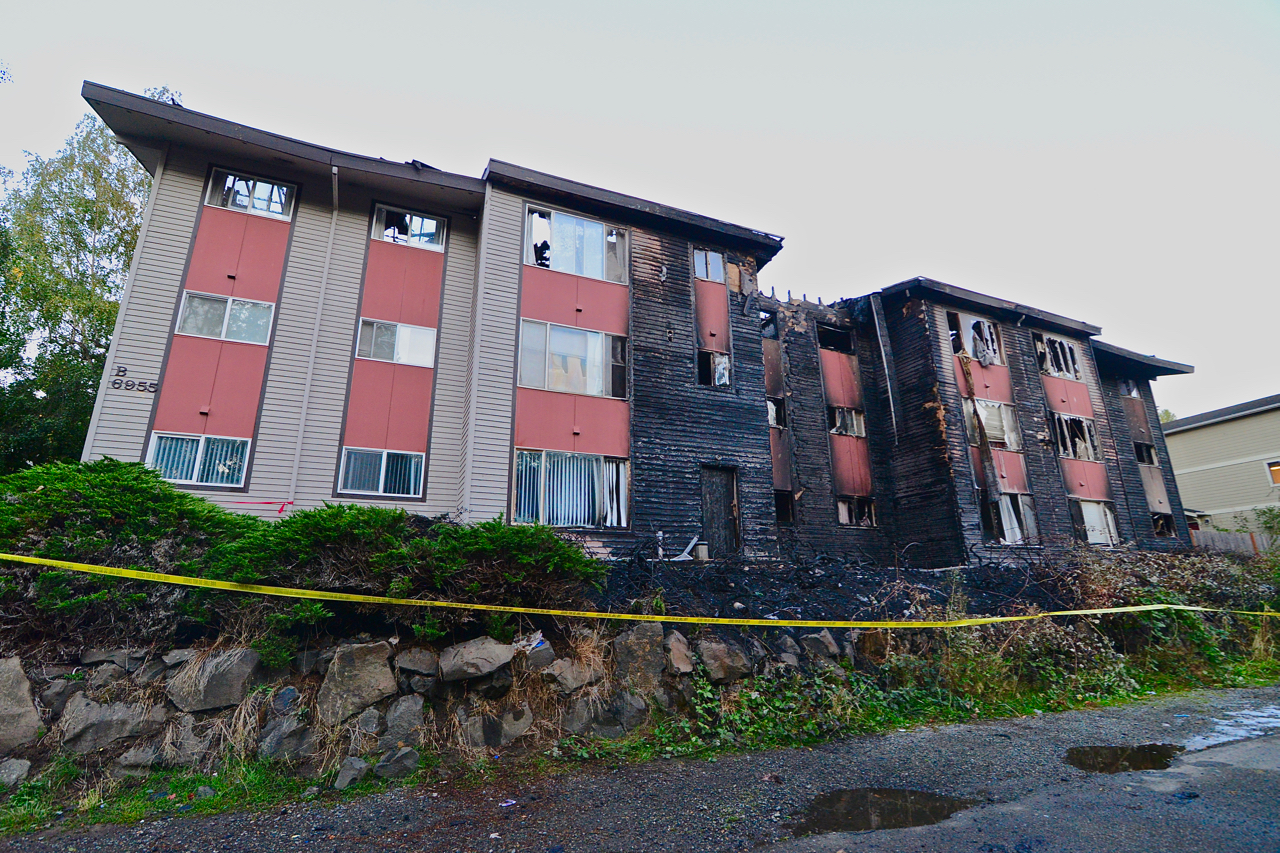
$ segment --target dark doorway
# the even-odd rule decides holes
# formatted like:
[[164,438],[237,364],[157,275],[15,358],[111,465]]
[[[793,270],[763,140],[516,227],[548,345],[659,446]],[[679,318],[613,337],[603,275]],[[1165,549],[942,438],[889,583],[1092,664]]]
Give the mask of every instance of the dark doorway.
[[737,553],[739,549],[738,520],[738,508],[736,492],[736,473],[734,468],[703,466],[701,470],[703,525],[703,539],[708,543],[710,556],[717,558],[727,557]]

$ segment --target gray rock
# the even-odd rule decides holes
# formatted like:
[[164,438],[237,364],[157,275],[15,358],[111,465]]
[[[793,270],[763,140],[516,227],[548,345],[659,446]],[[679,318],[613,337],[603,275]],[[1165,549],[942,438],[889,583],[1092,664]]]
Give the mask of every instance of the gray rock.
[[336,647],[322,650],[316,659],[314,667],[314,671],[321,675],[327,675],[328,670],[337,651]]
[[24,782],[30,773],[31,762],[23,759],[10,758],[0,763],[0,789],[16,787]]
[[190,662],[174,677],[166,682],[166,692],[172,702],[183,711],[190,712],[213,709],[236,705],[243,701],[260,672],[260,659],[258,653],[250,649],[240,648],[210,655],[198,664]]
[[677,630],[667,631],[663,644],[664,649],[667,655],[667,664],[671,672],[676,675],[684,675],[694,672],[694,662],[687,639]]
[[387,729],[381,713],[376,707],[369,707],[359,714],[355,724],[358,734],[365,736],[379,736]]
[[424,677],[416,675],[409,679],[410,690],[414,693],[431,696],[439,679],[432,677]]
[[397,655],[395,659],[397,668],[406,672],[427,676],[435,676],[439,670],[439,659],[435,653],[425,648],[410,648]]
[[302,795],[304,799],[312,799],[320,794],[321,790],[318,786],[310,786],[305,789]]
[[509,663],[513,659],[514,650],[513,646],[500,643],[492,638],[485,636],[460,644],[446,648],[442,653],[439,660],[440,677],[445,681],[454,681],[474,678],[486,675]]
[[70,680],[60,679],[54,681],[40,693],[40,704],[49,711],[52,719],[56,720],[62,713],[68,699],[76,693],[82,692],[85,688],[85,682],[81,680]]
[[419,753],[414,749],[407,746],[386,754],[375,766],[373,771],[377,776],[387,779],[396,779],[405,777],[417,770],[420,762]]
[[146,657],[145,653],[139,650],[120,649],[112,650],[106,650],[96,649],[83,652],[80,659],[83,664],[90,665],[105,663],[111,663],[129,672],[137,670],[142,664]]
[[593,711],[591,702],[585,698],[579,698],[563,712],[560,723],[561,727],[570,734],[584,735],[588,732],[592,724]]
[[307,650],[298,653],[295,657],[294,662],[294,669],[301,675],[307,675],[317,668],[320,655],[320,650]]
[[744,651],[737,644],[724,640],[714,638],[698,640],[696,644],[698,654],[707,670],[713,684],[724,684],[736,681],[751,673],[752,666]]
[[127,672],[124,668],[109,662],[97,666],[87,679],[87,685],[89,690],[100,690],[126,677]]
[[512,687],[514,682],[510,665],[505,665],[489,675],[470,682],[470,687],[481,696],[492,701],[500,699],[506,695]]
[[485,729],[485,718],[479,717],[464,716],[460,724],[461,740],[465,745],[475,748],[486,747],[488,738]]
[[534,722],[534,717],[528,705],[524,704],[518,708],[507,710],[501,717],[491,716],[467,716],[464,710],[460,715],[461,731],[464,744],[476,748],[484,747],[497,748],[504,746],[529,732]]
[[89,699],[82,693],[76,693],[67,701],[60,724],[63,734],[63,747],[82,754],[99,749],[119,739],[154,734],[163,727],[167,716],[163,706],[148,708],[139,704],[114,703],[102,705]]
[[263,759],[296,762],[307,759],[317,754],[319,747],[311,727],[304,725],[300,714],[294,714],[275,720],[269,724],[258,744],[258,756]]
[[626,691],[618,691],[610,705],[610,710],[625,730],[629,731],[639,726],[647,719],[649,712],[648,704],[642,696]]
[[818,658],[833,659],[840,655],[840,648],[827,628],[820,631],[805,635],[800,638],[800,645],[811,655]]
[[355,756],[349,756],[342,762],[334,783],[335,790],[341,791],[363,779],[371,769],[371,764]]
[[666,664],[666,656],[664,652],[664,635],[662,625],[656,622],[641,622],[636,627],[614,639],[613,648],[616,676],[619,681],[647,694],[655,693],[660,686],[662,674]]
[[385,732],[379,742],[378,749],[385,751],[418,743],[420,739],[423,722],[423,713],[424,701],[422,696],[416,694],[399,697],[387,711]]
[[336,726],[375,702],[399,691],[388,661],[392,648],[384,642],[356,645],[345,645],[338,648],[328,669],[318,697],[318,712],[320,721],[329,726]]
[[170,668],[176,667],[189,661],[197,655],[197,650],[189,648],[173,650],[162,655],[161,660]]
[[544,639],[526,653],[524,664],[527,670],[536,672],[553,663],[556,658],[554,650],[550,644]]
[[784,653],[790,654],[798,658],[802,655],[803,651],[799,644],[788,634],[783,634],[777,641],[778,648]]
[[597,669],[578,661],[573,661],[566,658],[556,661],[542,671],[543,678],[554,685],[556,690],[562,694],[568,694],[584,686],[598,682],[605,676],[603,670]]
[[166,764],[173,767],[195,767],[207,752],[212,738],[212,731],[209,731],[202,737],[195,733],[195,718],[189,714],[182,714],[177,719],[164,750],[164,756]]
[[167,671],[169,667],[162,659],[154,658],[147,661],[134,673],[133,677],[136,682],[143,685],[149,684],[162,677]]
[[33,701],[31,686],[22,668],[21,662],[18,657],[0,659],[0,754],[4,754],[35,740],[40,726],[40,718]]
[[194,793],[195,800],[202,800],[211,798],[217,796],[217,792],[211,787],[207,785],[200,785]]
[[769,660],[771,656],[769,650],[757,639],[753,637],[748,639],[747,650],[749,656],[754,666],[759,667],[762,662]]
[[276,691],[271,700],[270,711],[273,716],[280,717],[291,714],[298,710],[301,699],[301,695],[297,688],[292,686],[287,686]]
[[112,769],[112,776],[138,776],[145,775],[160,761],[160,750],[155,744],[139,744],[134,746],[117,758]]
[[795,655],[787,652],[782,652],[778,657],[781,664],[797,669],[800,668],[799,658]]
[[510,709],[504,713],[501,719],[499,746],[504,746],[527,733],[533,725],[534,717],[528,705],[524,704],[520,708]]

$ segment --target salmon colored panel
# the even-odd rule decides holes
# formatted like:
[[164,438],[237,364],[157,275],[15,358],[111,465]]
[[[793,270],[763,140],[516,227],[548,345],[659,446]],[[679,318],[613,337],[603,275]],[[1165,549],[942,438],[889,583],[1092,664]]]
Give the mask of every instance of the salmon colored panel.
[[1135,442],[1154,443],[1144,400],[1127,396],[1122,398],[1130,435]]
[[361,316],[398,323],[404,299],[407,263],[404,251],[410,248],[379,240],[370,240],[360,312]]
[[780,341],[772,339],[763,339],[762,344],[764,365],[765,369],[765,392],[767,396],[778,397],[784,396],[784,387]]
[[823,381],[827,404],[834,407],[861,409],[862,404],[860,384],[857,374],[857,356],[828,349],[819,349]]
[[578,319],[576,325],[582,328],[605,332],[621,336],[628,336],[629,289],[624,285],[599,281],[586,278],[578,278],[577,297],[576,311]]
[[575,395],[525,388],[517,388],[515,419],[515,445],[519,447],[567,451],[575,451],[575,438],[573,434],[575,417]]
[[1065,486],[1069,496],[1091,500],[1109,500],[1110,498],[1104,463],[1060,458],[1061,467]]
[[1000,479],[1001,491],[1005,493],[1030,493],[1029,489],[1024,457],[1021,453],[993,448],[992,453],[996,470]]
[[[154,426],[155,430],[201,434],[206,433],[206,417],[199,412],[210,407],[223,342],[211,339],[174,335],[159,393]],[[256,413],[257,401],[255,397],[254,407]],[[265,353],[265,347],[258,347]]]
[[1052,411],[1091,419],[1093,415],[1092,406],[1088,396],[1087,388],[1083,383],[1058,377],[1042,376],[1045,392],[1049,407]]
[[[974,379],[977,397],[997,402],[1014,403],[1009,368],[1003,365],[993,365],[985,367],[976,361],[970,360],[969,367]],[[966,379],[958,356],[953,356],[955,374],[962,396],[969,396]]]
[[578,326],[578,281],[576,276],[549,270],[527,264],[523,269],[520,311],[522,317],[571,326]]
[[791,467],[791,453],[790,432],[784,429],[776,428],[770,428],[770,442],[773,476],[773,489],[781,491],[793,492],[793,481]]
[[394,365],[390,415],[386,433],[386,449],[416,452],[425,452],[427,445],[434,369],[419,366],[398,364]]
[[443,252],[387,243],[383,241],[372,241],[405,253],[405,272],[403,284],[403,300],[400,314],[392,319],[411,325],[436,328],[439,322],[441,292],[444,262]]
[[251,438],[254,433],[267,357],[267,347],[237,342],[223,341],[217,363],[217,373],[213,384],[205,433],[212,435]]
[[574,421],[573,428],[578,434],[574,436],[573,449],[577,452],[629,458],[629,405],[627,401],[614,398],[568,395],[574,402]]
[[722,353],[729,353],[729,327],[727,293],[726,285],[720,283],[700,280],[695,281],[696,311],[700,348]]
[[344,446],[385,449],[388,429],[390,419],[396,364],[387,362],[357,359],[353,362],[351,388],[348,404],[344,441]]
[[[236,280],[229,277],[237,274],[247,221],[253,216],[206,205],[202,210],[185,283],[185,287],[190,290],[227,295],[232,295]],[[280,280],[277,275],[277,289]]]
[[872,494],[871,481],[871,472],[867,440],[857,436],[829,435],[833,464],[833,479],[837,495],[868,496]]
[[240,250],[233,290],[233,295],[243,298],[275,303],[279,294],[289,240],[290,222],[247,214],[233,214],[246,220],[243,243]]

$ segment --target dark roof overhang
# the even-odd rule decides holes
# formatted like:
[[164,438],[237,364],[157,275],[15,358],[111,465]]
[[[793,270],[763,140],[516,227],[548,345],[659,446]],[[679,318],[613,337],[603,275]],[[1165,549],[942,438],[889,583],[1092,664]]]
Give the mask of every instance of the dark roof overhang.
[[85,81],[81,94],[118,138],[154,176],[163,149],[170,144],[194,147],[233,158],[283,163],[296,170],[324,175],[326,182],[333,166],[361,184],[390,193],[401,193],[415,185],[451,208],[475,211],[484,207],[485,181],[475,178],[442,171],[419,163],[400,163],[340,151],[264,131],[143,96]]
[[1163,430],[1166,435],[1189,429],[1262,413],[1280,408],[1280,394],[1262,398],[1171,421],[1163,425]]
[[884,296],[907,295],[920,292],[932,294],[936,301],[998,315],[1018,323],[1028,322],[1036,327],[1073,335],[1091,337],[1101,333],[1101,327],[1091,324],[1024,305],[951,285],[921,276],[884,288],[881,292]]
[[755,258],[760,269],[782,249],[783,237],[744,227],[654,202],[600,188],[497,160],[490,159],[484,177],[494,183],[530,196],[592,214],[688,237],[695,241],[705,241],[714,246],[741,252]]
[[1163,376],[1189,374],[1194,373],[1193,366],[1159,358],[1153,355],[1145,355],[1095,339],[1092,343],[1095,356],[1100,365],[1113,367],[1116,372],[1128,376],[1151,379]]

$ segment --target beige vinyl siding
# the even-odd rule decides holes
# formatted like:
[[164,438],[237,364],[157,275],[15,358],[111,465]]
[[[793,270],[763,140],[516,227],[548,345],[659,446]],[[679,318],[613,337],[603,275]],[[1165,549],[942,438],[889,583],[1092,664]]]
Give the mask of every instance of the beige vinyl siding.
[[1185,507],[1214,515],[1214,523],[1230,527],[1251,522],[1251,510],[1256,507],[1280,504],[1280,487],[1272,486],[1268,477],[1267,461],[1280,461],[1280,409],[1177,432],[1165,437],[1177,482]]
[[492,518],[506,512],[512,440],[515,354],[523,229],[523,200],[490,186],[486,190],[486,213],[481,227],[475,304],[473,310],[471,369],[468,381],[463,470],[458,505],[464,517],[473,520]]
[[110,457],[125,461],[140,461],[145,450],[146,434],[156,394],[109,388],[118,367],[126,367],[128,380],[159,382],[173,317],[204,186],[204,162],[175,154],[166,158],[159,168],[133,266],[124,293],[82,458],[87,461]]

